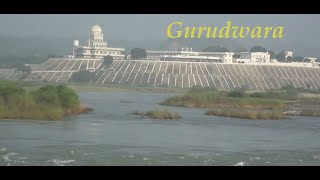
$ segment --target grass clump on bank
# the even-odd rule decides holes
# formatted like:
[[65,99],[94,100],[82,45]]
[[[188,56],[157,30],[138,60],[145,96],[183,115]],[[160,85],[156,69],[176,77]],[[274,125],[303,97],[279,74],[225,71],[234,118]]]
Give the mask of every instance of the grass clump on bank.
[[256,120],[256,119],[275,120],[285,119],[287,117],[282,113],[284,112],[274,110],[270,111],[260,111],[262,112],[256,111],[248,110],[222,109],[214,109],[206,111],[206,115],[220,116],[244,119]]
[[300,114],[302,116],[307,116],[316,117],[320,117],[320,109],[303,109]]
[[229,91],[219,91],[213,88],[200,88],[194,87],[189,90],[185,95],[172,97],[160,103],[161,105],[176,106],[185,107],[206,108],[211,110],[206,112],[207,115],[211,115],[220,116],[240,118],[247,119],[284,119],[283,111],[286,109],[286,104],[277,96],[283,97],[280,92],[249,93],[242,89],[233,90],[228,92]]
[[62,119],[66,116],[75,114],[84,113],[92,111],[92,109],[81,106],[80,102],[79,97],[74,90],[63,85],[59,85],[55,86],[51,85],[47,85],[35,90],[26,91],[23,87],[18,84],[14,82],[10,81],[0,80],[0,119],[38,119],[57,120]]
[[151,110],[146,112],[144,112],[135,111],[131,114],[136,115],[140,115],[142,117],[148,117],[154,119],[163,119],[161,120],[170,119],[180,119],[182,118],[180,114],[176,112],[170,112],[169,110],[165,109],[159,109],[155,110]]
[[250,109],[271,109],[269,110],[278,109],[284,109],[285,105],[282,101],[278,99],[250,97],[244,90],[234,90],[229,92],[225,91],[219,91],[213,88],[193,88],[185,94],[181,96],[175,96],[168,99],[160,103],[161,105],[176,106],[185,107],[208,108],[226,108],[226,107]]
[[279,90],[271,90],[263,92],[248,92],[243,89],[239,89],[228,91],[219,91],[213,88],[205,88],[193,87],[188,92],[183,95],[171,97],[160,103],[161,105],[185,107],[204,108],[210,109],[205,113],[208,115],[231,117],[246,119],[285,119],[286,117],[284,113],[291,109],[296,109],[299,114],[296,115],[320,117],[320,98],[318,95],[318,91],[314,90],[308,90],[286,86]]

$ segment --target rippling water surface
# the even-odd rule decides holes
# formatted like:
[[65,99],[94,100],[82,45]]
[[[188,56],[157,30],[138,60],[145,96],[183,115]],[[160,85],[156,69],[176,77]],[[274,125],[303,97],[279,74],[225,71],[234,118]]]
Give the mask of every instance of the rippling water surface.
[[320,165],[320,118],[294,117],[288,120],[276,121],[257,121],[208,116],[204,115],[204,110],[198,109],[171,107],[166,108],[182,113],[183,119],[170,121],[143,119],[130,113],[136,110],[145,111],[160,107],[157,103],[173,94],[112,93],[80,93],[81,100],[96,110],[92,113],[69,118],[62,121],[5,120],[0,120],[0,165],[57,165],[61,166],[68,165],[208,165],[244,166],[249,165]]

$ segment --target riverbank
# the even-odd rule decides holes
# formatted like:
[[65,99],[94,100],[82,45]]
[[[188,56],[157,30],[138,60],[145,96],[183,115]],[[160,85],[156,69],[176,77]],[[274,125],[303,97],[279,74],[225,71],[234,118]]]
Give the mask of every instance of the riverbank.
[[106,92],[111,93],[109,92],[126,93],[136,92],[141,93],[177,93],[182,94],[188,91],[186,90],[188,89],[174,88],[163,88],[151,87],[147,87],[127,86],[119,86],[115,85],[101,86],[87,85],[71,84],[70,87],[79,92]]
[[[290,110],[292,108],[300,109],[300,113],[295,115],[320,117],[319,109],[315,108],[319,103],[319,97],[312,96],[308,97],[305,93],[293,88],[286,87],[278,91],[256,92],[247,92],[244,90],[221,91],[211,88],[191,88],[187,93],[169,98],[161,102],[160,105],[172,106],[196,108],[201,108],[208,109],[206,115],[229,117],[245,119],[263,119],[278,120],[287,118],[285,112]],[[304,110],[305,104],[309,105],[308,110]]]
[[156,110],[152,110],[145,112],[135,111],[131,114],[136,115],[138,115],[142,117],[142,118],[147,117],[151,118],[152,119],[166,120],[173,119],[181,119],[182,117],[179,113],[175,112],[172,112],[166,109],[154,109]]
[[116,92],[119,93],[129,93],[133,92],[142,93],[177,93],[181,94],[185,93],[189,90],[187,89],[167,87],[152,87],[148,86],[144,87],[140,86],[136,86],[117,84],[112,84],[100,85],[88,83],[57,83],[38,81],[15,81],[17,84],[23,87],[28,91],[35,90],[43,86],[50,85],[62,85],[60,84],[66,85],[71,88],[78,92],[100,92],[105,93],[103,92],[110,93]]

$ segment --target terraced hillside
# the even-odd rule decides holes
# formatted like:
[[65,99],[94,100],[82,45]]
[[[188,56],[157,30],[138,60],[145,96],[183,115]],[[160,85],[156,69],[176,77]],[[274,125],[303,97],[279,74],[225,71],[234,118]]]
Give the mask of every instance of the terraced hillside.
[[72,73],[77,72],[81,70],[89,70],[94,71],[100,67],[102,62],[102,60],[80,60],[70,59],[57,58],[53,59],[50,59],[34,69],[32,69],[32,71],[29,75],[25,80],[39,80],[51,82],[68,82],[68,81],[72,75]]
[[27,74],[22,72],[8,73],[1,73],[0,71],[0,79],[4,79],[15,80],[20,80],[24,79],[27,75]]
[[81,70],[89,70],[94,71],[95,77],[89,82],[93,84],[124,84],[137,86],[168,87],[189,88],[193,86],[209,87],[215,87],[219,89],[226,89],[245,88],[255,90],[261,90],[278,89],[284,86],[291,85],[295,87],[299,87],[309,89],[320,89],[320,68],[310,67],[302,67],[270,65],[226,64],[222,64],[203,62],[181,62],[159,61],[133,60],[116,60],[108,67],[103,66],[101,60],[65,60],[51,59],[44,63],[32,72],[25,80],[46,80],[52,82],[68,82],[73,72]]
[[306,67],[281,66],[269,65],[256,65],[234,64],[225,64],[190,62],[148,61],[116,61],[107,69],[102,69],[96,72],[96,78],[92,81],[97,84],[116,83],[144,86],[163,87],[170,87],[189,88],[193,86],[210,87],[215,87],[221,89],[225,89],[246,88],[256,90],[261,90],[278,89],[284,86],[291,85],[295,87],[299,87],[309,89],[320,89],[320,68]]

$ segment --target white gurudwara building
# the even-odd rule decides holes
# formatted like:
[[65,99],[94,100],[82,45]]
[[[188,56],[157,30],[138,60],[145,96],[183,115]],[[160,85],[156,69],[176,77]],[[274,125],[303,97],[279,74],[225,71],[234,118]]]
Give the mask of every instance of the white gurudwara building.
[[242,62],[247,63],[245,62],[252,63],[270,63],[271,61],[270,54],[267,52],[241,52],[240,55],[240,60],[242,60]]
[[164,61],[187,61],[206,62],[211,62],[228,63],[232,63],[234,53],[232,52],[201,52],[193,51],[192,48],[182,48],[181,50],[173,51],[147,51],[147,55],[149,59],[156,59]]
[[112,48],[107,46],[108,44],[104,40],[104,35],[103,35],[101,27],[97,25],[95,25],[91,28],[91,32],[89,34],[89,40],[84,43],[84,45],[80,45],[79,41],[77,40],[74,41],[73,52],[73,57],[76,58],[100,59],[101,59],[105,56],[111,56],[115,59],[124,59],[125,55],[124,54],[125,49],[121,48]]

